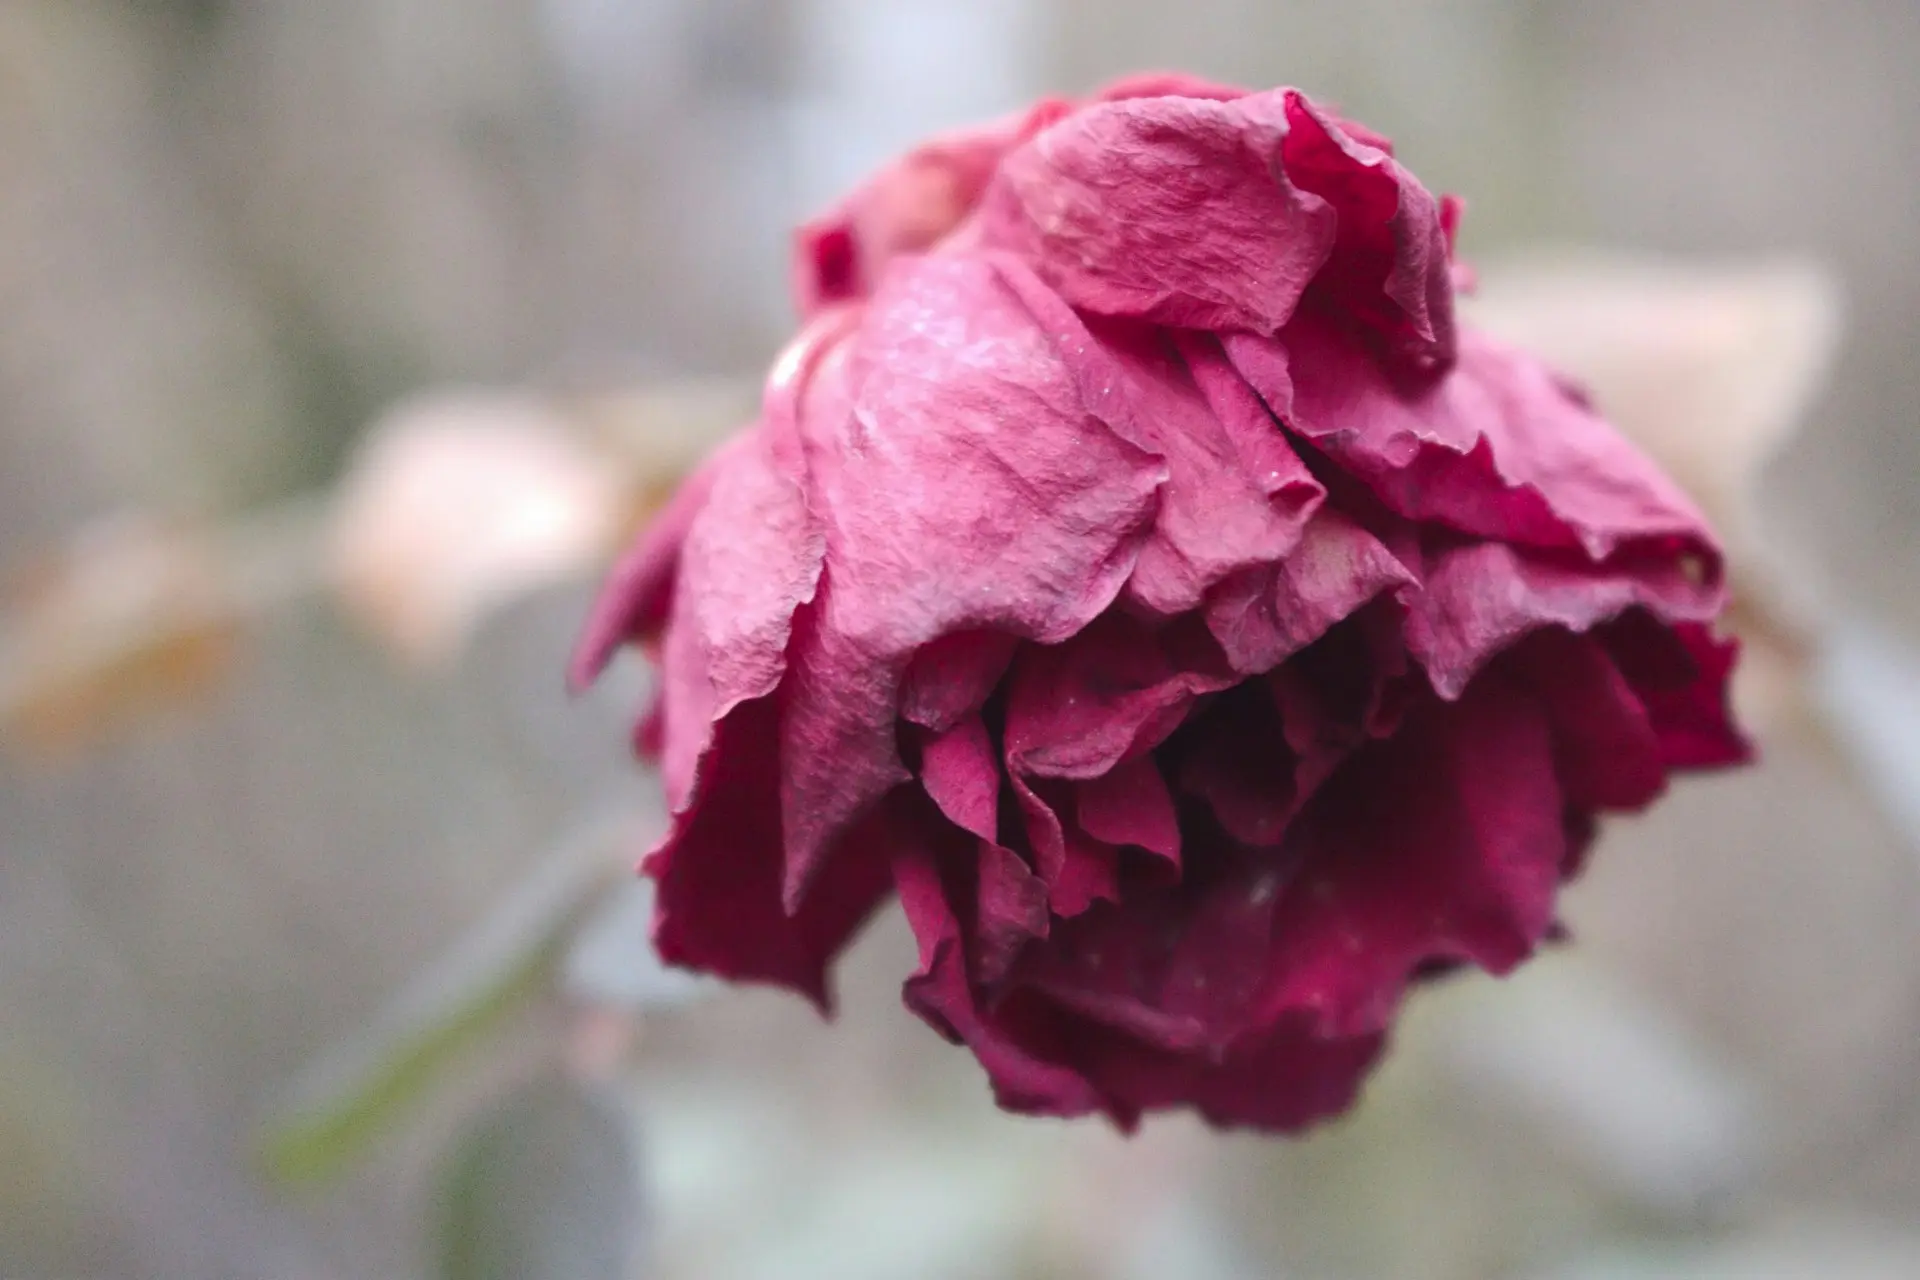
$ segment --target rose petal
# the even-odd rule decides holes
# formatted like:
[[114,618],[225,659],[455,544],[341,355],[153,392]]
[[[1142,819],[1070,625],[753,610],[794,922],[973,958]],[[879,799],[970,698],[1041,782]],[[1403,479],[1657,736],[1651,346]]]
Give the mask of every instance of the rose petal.
[[786,913],[780,896],[780,829],[775,699],[761,698],[738,706],[720,722],[701,773],[698,802],[674,817],[668,836],[646,859],[643,868],[659,882],[654,943],[667,961],[738,980],[774,982],[804,993],[824,1010],[831,1007],[825,968],[884,896],[888,886],[887,852],[856,831],[843,841],[799,913]]
[[923,789],[950,821],[985,840],[994,840],[997,836],[1000,775],[993,742],[983,721],[975,715],[946,732],[926,735],[921,754],[920,778]]
[[1374,536],[1347,517],[1323,506],[1308,521],[1300,547],[1278,564],[1237,574],[1211,592],[1202,611],[1207,627],[1238,674],[1250,675],[1268,671],[1311,643],[1371,599],[1414,583],[1415,574]]
[[904,676],[899,714],[909,721],[937,731],[947,729],[984,706],[1013,658],[1019,640],[1010,634],[987,631],[965,631],[937,637],[914,653]]
[[1552,923],[1554,896],[1566,850],[1563,795],[1554,775],[1551,740],[1545,714],[1531,695],[1494,673],[1477,680],[1458,703],[1426,702],[1414,710],[1395,737],[1366,747],[1346,764],[1294,825],[1292,846],[1304,860],[1277,909],[1264,1021],[1290,1011],[1312,1013],[1321,1034],[1348,1035],[1383,1029],[1390,1020],[1410,975],[1426,961],[1468,959],[1495,973],[1505,973],[1531,953]]
[[973,209],[1004,155],[1071,110],[1065,100],[1047,99],[1022,112],[982,126],[954,131],[926,142],[883,168],[832,210],[802,226],[796,234],[793,283],[796,301],[803,317],[835,303],[865,298],[875,290],[887,265],[895,258],[928,250],[960,225]]
[[1753,748],[1733,718],[1730,681],[1739,646],[1737,640],[1717,640],[1703,623],[1682,623],[1668,628],[1647,612],[1632,611],[1595,632],[1645,708],[1659,742],[1664,764],[1669,769],[1710,769],[1745,763],[1753,758]]
[[1543,706],[1552,728],[1556,772],[1568,803],[1578,808],[1638,810],[1659,796],[1666,788],[1666,761],[1645,705],[1597,639],[1551,627],[1529,636],[1503,665],[1528,684]]
[[1324,272],[1313,284],[1313,292],[1350,323],[1362,325],[1384,343],[1383,355],[1395,366],[1418,373],[1437,373],[1453,363],[1455,346],[1449,242],[1441,203],[1394,159],[1382,139],[1334,117],[1295,91],[1286,97],[1287,133],[1281,149],[1286,169],[1301,190],[1320,196],[1338,211],[1338,234]]
[[1246,329],[1271,335],[1284,325],[1335,244],[1338,214],[1325,200],[1297,188],[1280,162],[1287,94],[1276,90],[1227,102],[1193,97],[1136,98],[1100,103],[1076,112],[1009,152],[982,197],[976,226],[983,247],[1008,249],[1028,262],[1046,283],[1080,311],[1197,329]]
[[990,265],[976,260],[931,257],[900,262],[871,303],[858,340],[859,366],[843,373],[855,389],[851,413],[805,423],[814,483],[812,497],[826,529],[829,569],[822,585],[817,627],[795,643],[791,702],[783,726],[787,901],[797,903],[834,833],[906,775],[896,756],[893,729],[903,672],[917,649],[945,633],[989,629],[1052,643],[1076,633],[1110,604],[1131,571],[1165,474],[1161,463],[1122,440],[1086,409],[1070,372]]
[[1426,669],[1436,691],[1444,698],[1456,698],[1484,663],[1531,632],[1550,625],[1581,633],[1636,606],[1646,608],[1668,623],[1711,619],[1720,609],[1721,590],[1698,582],[1680,565],[1664,558],[1624,563],[1610,570],[1529,553],[1504,544],[1489,542],[1450,547],[1430,555],[1423,589],[1408,595],[1407,648]]
[[1064,644],[1030,647],[1019,655],[1008,678],[1005,747],[1008,769],[1017,777],[1093,779],[1153,749],[1178,727],[1197,698],[1233,684],[1232,675],[1215,669],[1179,627],[1157,630],[1124,614],[1110,611]]
[[1387,1041],[1383,1033],[1326,1039],[1303,1029],[1300,1020],[1286,1020],[1257,1037],[1249,1037],[1220,1058],[1163,1052],[1124,1035],[1094,1029],[1075,1034],[1076,1063],[1108,1093],[1117,1121],[1127,1128],[1140,1112],[1192,1105],[1212,1125],[1223,1127],[1247,1126],[1278,1133],[1294,1133],[1349,1109]]
[[1103,1108],[1102,1096],[1080,1072],[1028,1050],[1008,1028],[980,1008],[968,976],[964,937],[942,875],[942,863],[965,857],[954,836],[939,838],[926,828],[899,830],[905,820],[896,814],[890,840],[896,889],[919,944],[920,966],[903,986],[903,999],[908,1007],[948,1038],[966,1043],[987,1071],[998,1102],[1009,1109],[1065,1116],[1078,1115]]
[[1075,817],[1081,829],[1090,836],[1109,845],[1137,847],[1158,855],[1177,875],[1181,864],[1181,840],[1178,819],[1171,794],[1152,757],[1136,757],[1093,779],[1082,782],[1075,787]]
[[1577,548],[1598,563],[1625,549],[1697,559],[1703,579],[1718,581],[1720,558],[1692,501],[1628,442],[1589,410],[1535,361],[1478,333],[1461,334],[1458,363],[1451,375],[1415,392],[1397,388],[1369,352],[1319,318],[1307,317],[1289,326],[1278,341],[1245,334],[1226,335],[1225,347],[1236,368],[1295,432],[1363,482],[1392,512],[1469,534],[1542,548]]
[[1127,597],[1154,614],[1170,616],[1193,609],[1210,587],[1236,571],[1277,561],[1295,549],[1307,520],[1324,495],[1260,400],[1226,362],[1216,342],[1181,341],[1144,325],[1098,320],[1089,325],[1025,266],[1010,260],[1002,264],[1003,276],[1057,345],[1062,359],[1078,377],[1083,397],[1124,439],[1164,459],[1169,470],[1152,536],[1146,543],[1127,587]]
[[1038,873],[1045,886],[1049,911],[1062,918],[1080,915],[1096,902],[1118,902],[1120,895],[1119,849],[1088,834],[1078,823],[1073,788],[1054,780],[1033,781],[1014,773],[1011,780]]
[[718,475],[733,455],[752,447],[752,428],[724,443],[678,486],[671,498],[632,547],[620,557],[597,594],[568,666],[568,684],[577,693],[597,679],[621,645],[651,638],[665,626],[670,613],[685,539],[693,521],[706,505]]

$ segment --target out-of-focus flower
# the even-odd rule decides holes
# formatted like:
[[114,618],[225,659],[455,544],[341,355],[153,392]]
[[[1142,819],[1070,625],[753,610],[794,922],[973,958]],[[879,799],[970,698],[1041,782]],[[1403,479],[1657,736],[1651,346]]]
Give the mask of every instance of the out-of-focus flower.
[[10,625],[0,643],[0,724],[32,749],[66,754],[155,708],[190,700],[213,689],[230,668],[244,619],[244,604],[235,575],[217,543],[184,527],[132,515],[95,524],[29,570],[18,593],[7,602]]
[[328,576],[349,609],[370,632],[410,660],[430,665],[449,660],[481,619],[521,595],[592,570],[605,561],[724,433],[751,415],[751,402],[734,383],[665,385],[569,397],[544,397],[532,392],[444,391],[399,405],[371,428],[333,502],[326,555]]
[[337,496],[328,555],[330,575],[353,613],[375,634],[412,659],[429,662],[450,658],[475,621],[502,601],[591,565],[619,536],[628,508],[622,469],[555,410],[530,395],[447,393],[398,407],[371,430]]
[[674,824],[647,864],[660,883],[656,941],[670,961],[826,997],[825,967],[890,888],[898,892],[921,945],[906,1002],[939,1031],[973,1048],[1009,1109],[1134,1120],[1145,1110],[1190,1104],[1212,1121],[1290,1131],[1348,1105],[1412,984],[1465,963],[1505,973],[1551,933],[1559,884],[1578,869],[1600,812],[1646,806],[1674,772],[1744,759],[1724,698],[1733,655],[1707,629],[1722,605],[1721,555],[1692,501],[1542,365],[1454,322],[1449,245],[1455,212],[1396,163],[1387,141],[1285,89],[1256,94],[1159,77],[925,146],[803,231],[796,275],[807,326],[771,374],[760,422],[709,459],[614,574],[576,656],[584,680],[627,640],[653,647],[663,689],[637,740],[660,759]]

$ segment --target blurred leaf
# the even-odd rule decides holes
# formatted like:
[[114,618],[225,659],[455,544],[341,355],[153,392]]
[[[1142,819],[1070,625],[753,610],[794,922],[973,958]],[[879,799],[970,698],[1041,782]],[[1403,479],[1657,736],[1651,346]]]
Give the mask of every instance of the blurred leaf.
[[636,1273],[642,1239],[642,1210],[638,1142],[629,1108],[611,1092],[564,1076],[540,1080],[516,1093],[483,1118],[457,1142],[440,1174],[437,1273],[446,1280],[627,1280]]
[[454,1064],[517,1011],[554,987],[556,969],[582,916],[628,876],[629,847],[636,823],[629,814],[588,826],[553,853],[502,905],[438,963],[405,989],[365,1032],[321,1061],[291,1089],[291,1099],[266,1123],[260,1153],[269,1175],[285,1185],[322,1183],[343,1171],[371,1141],[400,1122]]

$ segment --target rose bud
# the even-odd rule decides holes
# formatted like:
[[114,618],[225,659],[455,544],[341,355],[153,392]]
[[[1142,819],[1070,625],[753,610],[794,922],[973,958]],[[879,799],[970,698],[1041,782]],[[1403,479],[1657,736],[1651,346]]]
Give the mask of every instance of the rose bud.
[[672,829],[643,865],[658,881],[657,946],[670,961],[731,978],[784,984],[827,1006],[827,966],[891,893],[920,941],[906,1004],[979,1058],[1003,1107],[1054,1116],[1101,1112],[1128,1128],[1148,1109],[1191,1106],[1212,1122],[1290,1131],[1349,1106],[1411,986],[1465,965],[1506,974],[1556,931],[1556,892],[1580,867],[1600,813],[1647,806],[1675,771],[1736,764],[1749,754],[1726,703],[1732,648],[1709,633],[1723,599],[1721,554],[1693,503],[1566,384],[1526,355],[1454,324],[1451,240],[1457,206],[1423,189],[1381,138],[1288,89],[1251,93],[1160,77],[926,144],[801,232],[795,274],[806,325],[771,373],[760,419],[710,458],[611,577],[575,656],[575,680],[588,681],[623,643],[644,644],[659,666],[659,695],[636,740],[663,775]]

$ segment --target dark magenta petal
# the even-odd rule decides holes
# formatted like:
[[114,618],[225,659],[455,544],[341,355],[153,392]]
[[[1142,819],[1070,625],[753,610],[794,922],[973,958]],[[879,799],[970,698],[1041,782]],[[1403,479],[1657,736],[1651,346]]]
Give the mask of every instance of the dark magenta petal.
[[1475,682],[1457,703],[1429,701],[1412,710],[1397,735],[1364,748],[1335,775],[1292,829],[1301,869],[1282,897],[1274,922],[1275,947],[1264,1000],[1272,1018],[1288,1011],[1313,1014],[1323,1034],[1346,1036],[1385,1028],[1412,973],[1429,960],[1465,959],[1502,974],[1526,958],[1548,930],[1566,848],[1563,796],[1555,775],[1547,716],[1530,693],[1494,674]]
[[1081,914],[1096,902],[1116,902],[1121,894],[1119,849],[1088,834],[1079,824],[1074,809],[1074,788],[1058,780],[1031,780],[1016,772],[1012,777],[1013,789],[1037,872],[1045,886],[1048,908],[1056,916],[1064,918]]
[[1366,1077],[1385,1047],[1386,1037],[1381,1032],[1327,1039],[1303,1028],[1300,1020],[1290,1020],[1246,1039],[1222,1056],[1175,1053],[1153,1048],[1137,1038],[1096,1029],[1076,1035],[1077,1063],[1111,1096],[1109,1104],[1124,1127],[1143,1112],[1189,1105],[1217,1127],[1251,1127],[1278,1133],[1296,1133],[1351,1108]]
[[983,1009],[970,981],[965,937],[942,876],[942,853],[952,858],[955,846],[926,827],[895,817],[889,842],[895,886],[919,945],[920,967],[904,984],[903,997],[907,1006],[947,1037],[968,1045],[988,1073],[999,1102],[1013,1110],[1074,1116],[1101,1109],[1105,1103],[1099,1091],[1078,1070],[1034,1054]]
[[1072,307],[1088,313],[1204,330],[1243,329],[1272,335],[1285,324],[1334,246],[1340,214],[1326,201],[1297,187],[1279,160],[1287,127],[1284,91],[1274,91],[1227,101],[1191,97],[1133,98],[1096,104],[1066,117],[1007,154],[980,201],[978,231],[983,246],[1008,250],[1027,261]]
[[1074,788],[1076,820],[1084,833],[1109,845],[1135,847],[1156,854],[1177,873],[1181,863],[1181,837],[1176,809],[1170,791],[1155,762],[1144,755],[1121,764],[1102,776],[1078,783]]
[[1650,612],[1632,611],[1595,632],[1647,710],[1667,769],[1714,769],[1748,762],[1754,749],[1733,718],[1730,681],[1738,650],[1737,641],[1716,639],[1705,624],[1685,621],[1667,628]]
[[1181,638],[1123,614],[1110,612],[1064,644],[1030,647],[1017,658],[1008,680],[1005,746],[1008,767],[1016,776],[1093,779],[1154,748],[1176,729],[1198,698],[1234,683],[1231,674],[1209,668],[1204,654],[1183,652]]
[[1597,639],[1552,627],[1530,636],[1501,664],[1528,684],[1545,709],[1552,729],[1556,770],[1568,803],[1582,810],[1639,810],[1665,790],[1667,769],[1660,741],[1644,703]]
[[666,961],[735,979],[779,984],[805,994],[824,1009],[830,1000],[826,979],[827,966],[888,891],[890,876],[887,851],[857,831],[844,841],[800,912],[789,915],[782,907],[778,795],[779,767],[774,699],[763,698],[740,705],[721,721],[701,771],[696,797],[686,811],[675,815],[667,838],[646,859],[645,868],[658,882],[655,943]]
[[936,730],[947,729],[984,706],[1010,663],[1019,642],[1015,636],[1003,632],[965,631],[940,636],[918,650],[911,659],[902,684],[900,715],[908,721]]
[[1339,212],[1337,237],[1324,273],[1312,285],[1316,301],[1377,338],[1388,366],[1426,376],[1447,368],[1455,357],[1455,339],[1449,239],[1441,203],[1394,160],[1385,140],[1338,119],[1295,91],[1285,101],[1289,128],[1281,150],[1286,169],[1300,188],[1321,197]]
[[925,733],[921,751],[920,782],[928,795],[951,822],[983,839],[996,839],[1000,796],[1000,763],[985,723],[975,715],[942,733]]
[[1647,609],[1668,624],[1705,621],[1720,610],[1723,591],[1700,582],[1682,563],[1659,557],[1602,569],[1529,552],[1502,543],[1488,542],[1454,546],[1429,554],[1423,589],[1408,595],[1407,646],[1443,697],[1454,698],[1489,660],[1535,630],[1551,626],[1582,632],[1633,609]]

